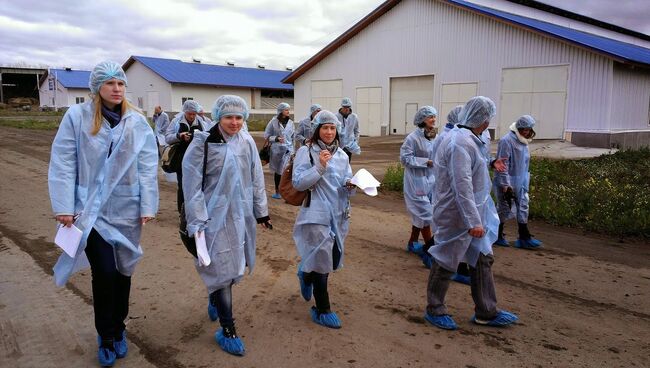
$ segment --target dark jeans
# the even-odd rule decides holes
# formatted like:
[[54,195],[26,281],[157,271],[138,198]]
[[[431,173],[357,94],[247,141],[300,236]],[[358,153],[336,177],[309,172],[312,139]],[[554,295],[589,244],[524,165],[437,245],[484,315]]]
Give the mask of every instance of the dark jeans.
[[212,292],[209,296],[210,303],[215,306],[218,312],[219,322],[222,327],[230,327],[234,326],[234,321],[232,309],[232,283],[230,285],[224,288]]
[[304,274],[304,279],[307,284],[313,284],[313,294],[315,299],[316,307],[319,313],[330,313],[330,304],[328,290],[327,291],[328,275],[330,274],[324,274],[316,272],[310,272]]
[[274,177],[275,191],[277,193],[279,193],[279,187],[281,179],[281,175],[276,173],[274,173]]
[[122,339],[122,333],[125,328],[124,321],[128,314],[131,277],[123,275],[117,270],[113,246],[108,243],[93,229],[89,235],[85,251],[91,266],[92,278],[93,305],[94,309],[96,330],[103,340],[114,339],[118,341]]
[[183,205],[184,201],[184,197],[182,183],[182,171],[176,172],[177,176],[177,180],[178,184],[177,189],[177,209],[180,215],[181,211],[181,206]]

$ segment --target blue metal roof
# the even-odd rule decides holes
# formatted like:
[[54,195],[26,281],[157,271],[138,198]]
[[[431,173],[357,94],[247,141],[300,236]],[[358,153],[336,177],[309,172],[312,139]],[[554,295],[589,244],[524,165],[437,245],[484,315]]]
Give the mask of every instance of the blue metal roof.
[[481,6],[462,0],[446,0],[450,3],[454,4],[497,18],[565,40],[591,49],[608,55],[619,60],[629,62],[650,65],[650,49],[616,40],[583,32],[573,29],[497,10]]
[[[291,73],[287,71],[268,70],[253,68],[247,68],[183,62],[181,60],[136,56],[132,56],[131,58],[140,62],[170,83],[176,83],[206,85],[238,87],[272,89],[293,90],[293,85],[280,82]],[[130,66],[129,61],[126,62],[125,69]]]
[[74,70],[69,71],[64,69],[50,69],[50,75],[54,76],[55,74],[58,81],[63,87],[68,88],[74,88],[89,89],[89,83],[90,71]]

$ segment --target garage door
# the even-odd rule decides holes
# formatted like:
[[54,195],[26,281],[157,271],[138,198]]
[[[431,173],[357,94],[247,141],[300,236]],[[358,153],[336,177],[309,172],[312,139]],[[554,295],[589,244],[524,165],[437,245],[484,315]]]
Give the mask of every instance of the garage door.
[[312,95],[311,104],[318,103],[325,109],[336,113],[340,107],[342,96],[342,80],[320,80],[320,81],[311,81],[311,97]]
[[355,109],[359,119],[359,127],[361,135],[372,136],[377,136],[381,135],[381,102],[382,98],[381,93],[381,87],[364,87],[356,89],[356,100]]
[[456,106],[463,105],[471,98],[477,95],[478,83],[450,83],[448,84],[442,84],[441,95],[441,104],[439,110],[439,116],[436,125],[439,127],[444,125],[448,121],[446,121],[448,113]]
[[510,125],[521,115],[530,114],[536,119],[536,139],[562,139],[565,125],[568,73],[568,65],[558,66],[503,69],[502,74],[502,88],[499,111],[498,137],[503,136],[508,130]]
[[428,76],[406,77],[390,78],[390,134],[407,134],[414,130],[413,119],[416,111],[421,107],[427,105],[433,105],[433,101],[434,75]]

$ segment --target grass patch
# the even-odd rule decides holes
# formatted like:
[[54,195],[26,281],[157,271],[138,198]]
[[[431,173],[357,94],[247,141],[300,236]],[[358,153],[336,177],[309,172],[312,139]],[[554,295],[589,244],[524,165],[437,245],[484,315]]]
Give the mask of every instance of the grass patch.
[[0,109],[0,116],[8,116],[20,118],[22,117],[37,116],[53,116],[62,117],[65,113],[65,111],[36,111],[38,110],[31,111],[25,111],[14,109]]
[[22,129],[43,130],[54,130],[58,129],[59,124],[59,120],[45,120],[27,119],[23,120],[13,119],[0,119],[0,126],[16,128]]
[[254,120],[248,120],[247,122],[247,126],[249,131],[264,131],[268,123],[268,120],[252,119]]
[[[556,160],[535,158],[531,160],[530,217],[544,220],[556,225],[582,228],[594,232],[618,236],[636,236],[650,238],[650,147],[638,150],[628,150],[589,159],[575,160]],[[383,189],[402,192],[403,168],[398,164],[388,167],[382,185]]]

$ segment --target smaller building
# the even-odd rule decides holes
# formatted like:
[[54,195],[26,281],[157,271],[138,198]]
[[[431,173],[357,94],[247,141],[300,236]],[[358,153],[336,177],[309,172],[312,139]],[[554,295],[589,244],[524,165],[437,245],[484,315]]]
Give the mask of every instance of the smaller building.
[[73,70],[69,68],[63,69],[51,69],[42,76],[39,83],[39,95],[41,107],[52,107],[57,108],[64,107],[68,107],[74,104],[86,102],[90,97],[89,81],[90,71],[78,70]]
[[127,98],[136,106],[144,111],[147,116],[151,116],[155,106],[159,105],[166,111],[178,112],[186,100],[195,100],[209,112],[216,98],[221,95],[230,94],[241,96],[251,106],[251,114],[274,114],[278,102],[289,102],[293,108],[293,85],[281,82],[289,75],[289,71],[284,71],[205,64],[198,62],[184,62],[180,60],[137,56],[132,56],[122,65],[128,79]]

